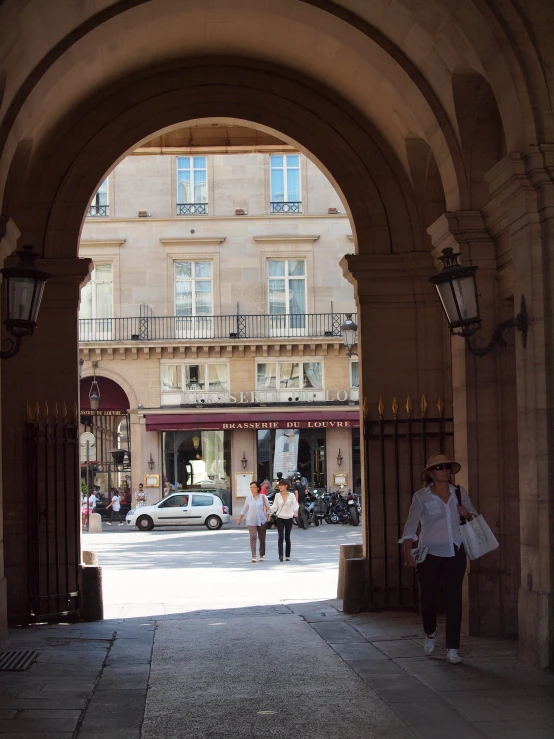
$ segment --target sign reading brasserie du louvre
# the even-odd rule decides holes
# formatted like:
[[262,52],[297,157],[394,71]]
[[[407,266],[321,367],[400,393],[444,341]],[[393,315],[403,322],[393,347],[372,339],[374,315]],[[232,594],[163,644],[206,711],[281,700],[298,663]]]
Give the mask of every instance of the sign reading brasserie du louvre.
[[223,422],[220,427],[224,430],[247,429],[254,429],[258,430],[271,429],[329,428],[351,428],[354,424],[349,420],[324,420],[288,421],[280,420],[278,421],[251,421]]

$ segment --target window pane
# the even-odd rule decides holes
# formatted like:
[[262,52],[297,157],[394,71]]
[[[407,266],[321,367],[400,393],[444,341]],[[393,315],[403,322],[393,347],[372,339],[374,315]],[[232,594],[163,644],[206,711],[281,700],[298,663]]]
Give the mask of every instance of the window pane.
[[301,279],[294,279],[289,281],[289,314],[304,314],[306,311],[305,288],[305,280]]
[[286,158],[287,166],[290,167],[299,167],[300,162],[299,159],[299,155],[293,154],[295,155],[289,154]]
[[322,388],[322,362],[307,362],[303,364],[303,388]]
[[282,169],[271,169],[271,176],[270,180],[271,188],[270,200],[273,202],[284,202],[284,174]]
[[195,278],[202,278],[211,277],[212,271],[212,266],[211,262],[195,262]]
[[220,391],[224,391],[228,390],[228,374],[227,370],[228,368],[226,364],[208,364],[208,379],[209,385],[208,389],[213,392]]
[[287,202],[300,202],[301,199],[300,194],[300,174],[298,169],[287,169]]
[[177,316],[188,316],[192,315],[192,281],[181,280],[175,283],[175,311]]
[[358,361],[351,361],[351,387],[355,388],[359,387],[359,365]]
[[190,157],[178,157],[177,161],[178,163],[178,169],[181,170],[183,169],[188,170],[190,169]]
[[270,157],[271,167],[283,167],[283,156],[281,155],[271,155]]
[[194,170],[194,203],[207,203],[207,176],[205,170]]
[[213,505],[213,496],[208,496],[192,495],[192,506],[197,507],[195,506],[207,507]]
[[296,389],[300,388],[299,367],[299,363],[279,363],[280,381],[280,388],[286,389],[291,388]]
[[192,275],[192,262],[174,262],[175,270],[175,279],[191,279]]
[[204,375],[205,365],[185,365],[185,386],[187,390],[205,390],[205,373]]
[[206,157],[194,157],[194,168],[197,169],[206,169],[206,164],[207,160]]
[[93,319],[92,310],[92,282],[89,282],[81,291],[81,298],[79,312],[79,319]]
[[263,390],[276,389],[276,363],[261,363],[257,364],[256,385],[257,389]]
[[94,268],[91,279],[96,282],[112,282],[112,263],[95,263]]
[[113,315],[112,282],[106,282],[104,283],[96,284],[96,318],[111,318]]
[[161,370],[162,391],[172,391],[181,390],[182,385],[181,382],[181,370],[180,365],[162,365]]
[[305,276],[305,262],[302,260],[289,260],[288,263],[289,276]]
[[100,187],[97,193],[96,202],[99,205],[108,205],[108,179],[106,178]]
[[195,282],[195,315],[212,315],[212,285],[211,280],[200,280]]
[[191,188],[190,160],[189,158],[179,158],[178,161],[177,184],[177,203],[192,203],[191,196],[192,195]]
[[281,277],[285,276],[285,262],[280,260],[268,260],[268,275],[271,277]]
[[278,314],[286,314],[286,303],[285,280],[269,279],[269,313],[273,315]]

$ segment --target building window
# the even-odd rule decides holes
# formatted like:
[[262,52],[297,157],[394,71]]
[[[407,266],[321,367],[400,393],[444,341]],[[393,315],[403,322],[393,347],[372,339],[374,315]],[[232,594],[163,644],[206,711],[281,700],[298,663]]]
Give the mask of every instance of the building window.
[[306,264],[304,260],[280,260],[268,259],[268,306],[270,317],[270,336],[290,335],[304,335],[306,330],[306,306],[307,302],[306,287]]
[[199,155],[194,157],[177,157],[177,215],[208,215],[207,167],[207,158]]
[[161,365],[160,380],[161,378],[162,405],[175,405],[223,403],[229,402],[229,367],[227,363],[212,362],[206,363],[167,364]]
[[319,361],[284,361],[282,362],[261,362],[256,364],[256,401],[265,403],[272,402],[306,402],[321,401],[325,399],[325,395],[323,379],[323,363]]
[[300,164],[300,158],[298,154],[289,154],[285,155],[270,155],[270,213],[299,213],[301,209]]
[[175,323],[176,338],[211,338],[213,334],[213,294],[212,263],[207,261],[174,261],[174,285]]
[[113,324],[113,264],[99,262],[94,264],[89,283],[81,291],[81,299],[79,313],[80,341],[110,340],[112,336]]
[[290,478],[295,472],[299,472],[304,481],[311,488],[326,488],[326,466],[325,462],[326,442],[326,433],[324,429],[306,429],[261,430],[257,432],[257,445],[258,477],[260,481],[267,478],[275,488],[279,477]]
[[359,364],[358,360],[350,360],[350,384],[351,388],[359,388]]
[[[164,482],[168,480],[175,491],[200,491],[208,493],[212,492],[221,498],[227,506],[231,507],[231,432],[218,430],[198,431],[181,430],[162,432],[163,466]],[[192,506],[196,505],[193,495]]]
[[102,183],[93,198],[87,212],[87,216],[92,217],[107,217],[108,215],[109,202],[108,197],[108,177]]

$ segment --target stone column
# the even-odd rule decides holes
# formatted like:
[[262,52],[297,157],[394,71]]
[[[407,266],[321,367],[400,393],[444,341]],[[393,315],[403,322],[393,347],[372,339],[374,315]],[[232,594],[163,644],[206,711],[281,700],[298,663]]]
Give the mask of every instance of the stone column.
[[[359,328],[358,350],[360,361],[360,406],[373,412],[382,396],[390,408],[394,397],[400,398],[403,405],[409,394],[415,400],[423,395],[447,398],[447,408],[450,404],[448,389],[449,380],[444,339],[445,327],[440,305],[427,278],[433,271],[433,261],[428,253],[413,252],[393,255],[346,255],[340,263],[345,276],[354,286],[358,308]],[[392,497],[386,503],[388,514],[386,532],[384,524],[385,516],[382,491],[376,495],[379,482],[374,480],[375,488],[370,501],[366,484],[368,464],[365,453],[364,430],[362,423],[361,438],[363,514],[363,541],[369,590],[368,597],[369,607],[385,605],[385,552],[388,565],[387,588],[393,594],[398,585],[398,565],[400,554],[397,542],[401,523],[397,520],[396,505]],[[404,465],[401,485],[402,507],[407,510],[413,490],[409,471]],[[386,495],[396,496],[393,484]]]
[[[8,615],[13,621],[25,620],[28,615],[28,539],[27,471],[24,440],[29,405],[35,417],[37,407],[41,419],[54,419],[56,407],[61,418],[65,406],[69,418],[77,423],[79,391],[78,378],[78,328],[77,321],[80,287],[90,271],[90,259],[54,259],[37,261],[37,265],[53,275],[46,287],[38,318],[38,327],[33,336],[23,339],[21,351],[12,359],[4,363],[2,377],[2,391],[3,459],[2,480],[4,492],[5,562],[8,590]],[[54,524],[60,552],[61,571],[49,573],[54,579],[59,578],[60,587],[77,589],[74,576],[78,562],[73,561],[76,542],[80,536],[80,522],[78,517],[65,523],[62,516]],[[66,492],[52,480],[52,493],[61,509],[68,505],[65,496],[80,496],[79,480],[75,478],[72,490],[70,484]],[[42,510],[38,512],[44,525],[50,526],[50,517]],[[65,541],[70,553],[65,561]]]
[[519,651],[521,660],[542,668],[551,667],[554,661],[553,533],[554,467],[554,144],[530,147],[524,154],[514,153],[507,156],[485,175],[494,200],[502,214],[504,231],[510,237],[514,295],[517,309],[520,296],[524,294],[529,314],[529,329],[526,349],[516,340],[517,405],[521,554],[521,577],[518,602],[519,628]]

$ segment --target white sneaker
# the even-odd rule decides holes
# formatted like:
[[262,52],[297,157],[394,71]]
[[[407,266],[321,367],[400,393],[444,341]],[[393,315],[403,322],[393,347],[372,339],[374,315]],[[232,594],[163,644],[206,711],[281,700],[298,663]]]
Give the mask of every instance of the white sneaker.
[[106,525],[112,525],[112,523],[110,522],[106,522]]
[[430,655],[434,651],[435,645],[435,640],[438,632],[437,628],[432,635],[426,635],[424,646],[424,651],[426,655]]
[[446,658],[449,663],[452,664],[458,664],[462,662],[457,649],[448,649],[446,654]]

